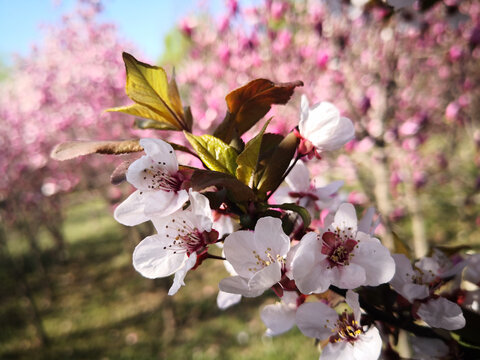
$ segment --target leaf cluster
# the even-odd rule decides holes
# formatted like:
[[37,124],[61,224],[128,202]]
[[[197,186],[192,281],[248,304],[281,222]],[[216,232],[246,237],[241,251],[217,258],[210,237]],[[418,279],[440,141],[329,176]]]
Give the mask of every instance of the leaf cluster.
[[[182,171],[188,176],[192,189],[208,194],[213,208],[225,206],[245,220],[245,227],[253,227],[257,219],[266,214],[283,218],[286,228],[291,228],[286,211],[298,212],[306,229],[311,221],[306,209],[294,204],[267,205],[267,200],[282,182],[288,172],[295,155],[299,140],[292,132],[286,136],[267,132],[267,128],[271,119],[265,121],[260,131],[245,144],[241,137],[264,118],[274,104],[283,105],[289,101],[296,87],[303,86],[302,82],[275,83],[266,79],[256,79],[229,93],[225,98],[228,111],[223,120],[212,134],[195,135],[192,130],[195,124],[189,107],[183,107],[174,74],[169,80],[164,69],[141,62],[128,53],[122,53],[126,69],[126,93],[134,103],[130,105],[108,109],[107,111],[125,113],[136,117],[134,126],[141,129],[148,129],[182,131],[191,148],[177,144],[169,143],[177,150],[189,153],[199,158],[206,169],[182,167]],[[52,152],[51,157],[60,160],[65,160],[84,155],[95,153],[121,154],[143,150],[137,139],[124,141],[74,142],[60,144]],[[126,167],[123,163],[112,176],[112,181],[116,183],[122,180]]]

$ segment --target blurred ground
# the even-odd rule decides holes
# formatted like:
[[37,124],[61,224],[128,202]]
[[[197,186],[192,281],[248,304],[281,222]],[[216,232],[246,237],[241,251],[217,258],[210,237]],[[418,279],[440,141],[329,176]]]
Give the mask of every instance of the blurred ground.
[[[259,317],[260,305],[274,302],[273,292],[260,298],[243,300],[241,304],[223,312],[217,309],[216,300],[218,280],[227,275],[221,263],[211,261],[203,264],[200,271],[190,272],[186,279],[187,286],[183,288],[173,298],[166,295],[172,279],[149,280],[141,277],[131,266],[131,254],[136,242],[126,235],[128,230],[114,221],[107,204],[95,197],[79,193],[66,196],[69,203],[65,227],[69,256],[61,263],[52,251],[52,245],[46,234],[41,233],[42,257],[50,287],[36,265],[25,240],[10,233],[8,252],[1,253],[0,268],[0,359],[245,359],[316,359],[318,353],[312,340],[305,337],[296,329],[283,336],[271,339],[263,336],[265,328]],[[34,314],[21,279],[25,279],[33,295],[49,345],[42,345],[34,324]]]

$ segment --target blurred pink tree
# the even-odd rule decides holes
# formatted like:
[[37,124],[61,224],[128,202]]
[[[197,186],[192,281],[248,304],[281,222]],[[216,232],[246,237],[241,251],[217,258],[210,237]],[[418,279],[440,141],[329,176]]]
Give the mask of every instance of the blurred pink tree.
[[125,103],[124,84],[124,68],[121,52],[133,47],[119,38],[115,25],[98,22],[97,16],[102,8],[96,3],[80,2],[74,13],[65,16],[59,26],[47,28],[43,42],[35,47],[27,57],[17,59],[6,80],[0,86],[0,117],[2,124],[0,131],[0,143],[3,150],[0,159],[0,198],[2,206],[1,218],[3,223],[17,228],[24,232],[34,247],[37,230],[42,224],[50,231],[58,247],[63,247],[61,231],[61,204],[59,194],[70,190],[82,179],[82,188],[97,188],[106,182],[110,168],[103,162],[93,160],[64,163],[49,161],[49,153],[58,142],[76,139],[111,139],[132,137],[131,121],[121,121],[117,114],[101,114],[105,109],[113,105]]
[[[222,95],[252,78],[264,77],[280,82],[295,79],[305,81],[302,90],[314,103],[325,99],[334,103],[349,117],[355,121],[357,136],[349,145],[351,156],[339,156],[338,165],[349,172],[351,181],[357,178],[367,196],[375,202],[383,216],[386,233],[383,240],[392,248],[394,240],[393,222],[403,218],[410,220],[413,240],[410,244],[416,257],[424,256],[428,249],[427,236],[436,236],[441,241],[453,240],[437,229],[427,235],[424,214],[429,192],[434,191],[443,183],[452,185],[458,199],[453,207],[466,205],[460,212],[460,222],[474,224],[476,203],[472,198],[478,186],[478,170],[472,164],[473,157],[479,165],[478,145],[480,134],[474,115],[479,111],[480,82],[476,80],[480,74],[480,4],[474,1],[440,1],[422,13],[415,8],[396,8],[381,2],[335,2],[268,0],[261,6],[243,9],[234,1],[229,1],[226,13],[218,19],[188,17],[181,22],[180,29],[192,43],[178,70],[180,86],[187,89],[193,115],[203,132],[216,126],[226,111]],[[298,106],[271,110],[273,118],[270,129],[284,133],[297,125]],[[460,162],[458,155],[467,152],[467,161]],[[459,171],[469,176],[458,179]],[[316,168],[318,174],[325,168]]]

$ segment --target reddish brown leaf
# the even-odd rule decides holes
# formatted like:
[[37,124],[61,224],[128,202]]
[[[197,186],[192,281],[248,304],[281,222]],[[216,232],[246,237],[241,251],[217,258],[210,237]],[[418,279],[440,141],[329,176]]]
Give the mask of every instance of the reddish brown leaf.
[[250,188],[229,174],[214,171],[195,169],[191,178],[191,185],[193,190],[200,191],[215,185],[218,188],[225,188],[234,201],[241,202],[252,201],[255,196],[251,188]]
[[254,125],[269,111],[272,104],[286,104],[289,100],[296,86],[303,86],[303,82],[298,81],[287,83],[274,83],[266,79],[257,79],[250,82],[244,86],[233,91],[226,96],[228,111],[226,116],[213,135],[228,143],[233,139],[235,135],[240,136],[247,131]]

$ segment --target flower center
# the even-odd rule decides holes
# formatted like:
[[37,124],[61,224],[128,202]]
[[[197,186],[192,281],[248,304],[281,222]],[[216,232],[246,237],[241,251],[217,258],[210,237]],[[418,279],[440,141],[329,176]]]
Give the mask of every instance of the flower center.
[[257,266],[251,267],[248,270],[255,273],[268,266],[275,262],[284,263],[284,258],[279,254],[274,255],[271,248],[269,246],[264,252],[264,254],[260,254],[255,250],[251,251],[256,261]]
[[336,326],[332,331],[336,333],[330,337],[329,341],[333,343],[341,341],[347,341],[351,343],[355,342],[360,334],[365,333],[360,325],[354,318],[353,314],[349,313],[345,312],[340,315],[337,321]]
[[164,162],[162,163],[158,162],[158,166],[151,165],[150,167],[143,170],[143,178],[149,190],[160,190],[169,192],[171,191],[178,192],[181,188],[184,179],[181,173],[170,174],[165,167],[166,163]]
[[354,256],[353,251],[358,242],[350,238],[344,234],[342,235],[338,229],[335,233],[330,231],[326,232],[322,235],[322,240],[323,240],[321,252],[326,255],[329,261],[331,267],[336,266],[344,266],[349,265],[349,261],[352,256]]
[[207,250],[207,245],[215,242],[218,237],[218,232],[214,230],[209,232],[205,231],[201,231],[185,220],[179,221],[172,219],[170,225],[166,225],[165,227],[168,233],[164,236],[173,240],[170,245],[164,247],[163,249],[173,251],[173,253],[187,253],[188,256],[194,252],[201,253]]

